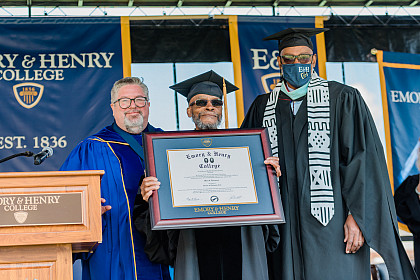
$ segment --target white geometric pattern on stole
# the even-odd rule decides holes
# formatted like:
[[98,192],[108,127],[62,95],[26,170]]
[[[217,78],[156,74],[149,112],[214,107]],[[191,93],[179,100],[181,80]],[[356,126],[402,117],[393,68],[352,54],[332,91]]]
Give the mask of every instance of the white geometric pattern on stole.
[[310,177],[311,213],[322,225],[326,226],[332,218],[334,214],[334,199],[331,179],[330,158],[330,123],[329,100],[329,91],[327,81],[319,78],[314,71],[308,89],[307,99],[308,117],[308,143],[309,161]]
[[275,114],[275,110],[277,103],[280,90],[280,88],[279,83],[270,94],[269,92],[269,97],[265,108],[263,120],[263,127],[267,127],[268,129],[269,137],[271,146],[272,154],[273,156],[278,157],[278,151],[277,130]]
[[[307,105],[308,111],[308,146],[311,187],[311,213],[322,225],[326,226],[334,215],[334,202],[330,171],[330,130],[329,93],[328,84],[326,80],[319,78],[315,71],[311,75],[311,80],[308,87]],[[267,102],[264,113],[263,126],[268,128],[272,151],[273,156],[278,156],[278,149],[276,119],[275,110],[282,82],[279,82],[271,93]]]

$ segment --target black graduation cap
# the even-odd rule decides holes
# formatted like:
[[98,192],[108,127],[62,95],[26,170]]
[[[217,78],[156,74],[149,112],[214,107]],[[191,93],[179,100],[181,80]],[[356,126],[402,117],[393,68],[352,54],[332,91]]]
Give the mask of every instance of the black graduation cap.
[[289,28],[264,38],[263,40],[279,40],[279,50],[281,53],[281,50],[288,47],[299,46],[307,46],[313,50],[313,46],[312,42],[310,38],[315,35],[330,30],[327,28]]
[[[188,103],[192,97],[198,94],[204,94],[218,97],[222,99],[223,93],[222,91],[223,87],[223,77],[222,77],[212,70],[204,73],[196,76],[174,85],[170,86],[170,88],[178,92],[187,98]],[[238,90],[236,86],[225,80],[226,88],[226,93]]]

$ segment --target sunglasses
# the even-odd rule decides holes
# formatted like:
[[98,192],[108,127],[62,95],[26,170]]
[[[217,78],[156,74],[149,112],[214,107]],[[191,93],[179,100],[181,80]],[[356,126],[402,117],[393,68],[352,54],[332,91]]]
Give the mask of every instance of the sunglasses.
[[302,64],[307,64],[311,62],[311,57],[312,59],[313,54],[300,54],[298,55],[284,55],[280,56],[285,64],[292,64],[294,63],[296,58],[297,58],[298,62]]
[[208,102],[211,102],[212,106],[215,107],[219,107],[223,105],[223,101],[219,99],[206,100],[202,99],[197,99],[197,100],[189,104],[189,106],[197,105],[195,106],[199,107],[203,107],[207,106]]

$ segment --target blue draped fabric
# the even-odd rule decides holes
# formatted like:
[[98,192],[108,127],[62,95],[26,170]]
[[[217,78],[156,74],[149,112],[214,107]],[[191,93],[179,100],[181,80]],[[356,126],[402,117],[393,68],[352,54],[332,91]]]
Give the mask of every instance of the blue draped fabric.
[[[101,181],[101,197],[106,199],[105,205],[111,205],[112,209],[102,216],[103,240],[96,249],[94,253],[85,253],[77,254],[73,257],[82,259],[82,280],[108,279],[113,280],[127,279],[150,280],[163,280],[170,279],[167,266],[151,263],[143,251],[145,241],[143,236],[135,230],[132,224],[132,211],[141,176],[144,174],[144,166],[139,157],[113,128],[109,125],[96,134],[83,140],[71,153],[60,170],[104,170],[105,173]],[[144,132],[160,130],[148,125]],[[142,144],[141,135],[133,135],[138,142]]]
[[420,55],[416,54],[389,52],[383,51],[383,62],[380,55],[378,61],[380,69],[383,73],[382,90],[382,95],[387,101],[384,103],[385,111],[384,119],[389,119],[389,140],[386,146],[391,149],[391,154],[387,155],[392,158],[392,165],[393,185],[395,191],[399,186],[408,176],[418,174],[418,171],[415,165],[418,150],[420,146],[420,124],[419,120],[420,100],[420,86],[419,82],[420,68]]

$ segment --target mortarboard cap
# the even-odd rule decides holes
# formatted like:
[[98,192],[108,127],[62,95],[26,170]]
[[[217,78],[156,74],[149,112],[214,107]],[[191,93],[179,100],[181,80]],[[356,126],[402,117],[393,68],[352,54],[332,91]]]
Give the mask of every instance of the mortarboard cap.
[[310,38],[311,37],[322,32],[329,30],[328,28],[289,28],[264,38],[263,40],[279,40],[279,50],[281,53],[281,50],[288,47],[299,46],[307,46],[313,50],[313,46],[312,42]]
[[[218,97],[222,99],[223,93],[222,91],[223,87],[223,77],[222,77],[213,71],[212,70],[196,76],[171,86],[169,87],[186,97],[188,102],[190,101],[192,97],[198,94],[204,94]],[[238,90],[236,86],[225,80],[226,88],[226,93]]]

